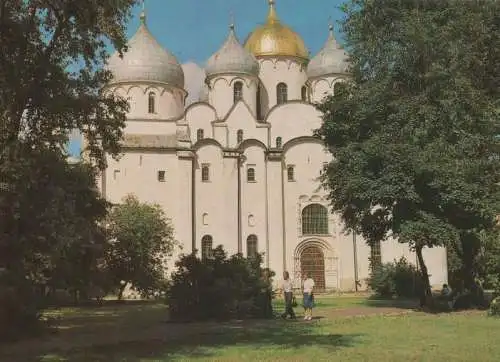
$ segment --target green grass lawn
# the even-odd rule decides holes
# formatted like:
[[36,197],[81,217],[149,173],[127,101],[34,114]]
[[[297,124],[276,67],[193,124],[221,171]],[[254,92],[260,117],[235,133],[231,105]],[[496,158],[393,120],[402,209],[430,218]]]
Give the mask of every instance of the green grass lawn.
[[[313,322],[276,320],[215,323],[174,324],[166,322],[166,310],[164,306],[152,303],[141,304],[133,303],[120,306],[106,306],[98,308],[65,309],[48,313],[60,318],[57,333],[41,338],[0,347],[0,361],[77,361],[297,361],[444,361],[500,361],[500,319],[488,317],[482,312],[439,314],[432,315],[408,310],[412,302],[394,302],[375,301],[358,297],[326,297],[317,299],[316,318]],[[399,315],[381,315],[377,313],[399,313]],[[361,317],[350,314],[366,314]],[[276,309],[282,306],[277,302]]]

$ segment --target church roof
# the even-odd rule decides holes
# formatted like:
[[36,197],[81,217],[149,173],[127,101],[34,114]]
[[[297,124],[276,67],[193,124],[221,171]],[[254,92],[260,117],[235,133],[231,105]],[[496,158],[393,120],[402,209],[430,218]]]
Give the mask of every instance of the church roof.
[[254,56],[241,45],[236,36],[234,30],[234,25],[231,25],[227,39],[219,50],[211,56],[207,62],[205,70],[208,78],[209,77],[219,74],[235,73],[233,74],[245,74],[257,76],[258,75],[259,67],[258,63]]
[[124,54],[123,58],[119,58],[119,53],[115,52],[109,60],[108,66],[114,77],[110,83],[133,82],[146,82],[150,81],[166,83],[179,88],[183,88],[184,84],[184,73],[180,65],[175,56],[161,46],[151,33],[146,24],[144,12],[141,15],[141,24],[135,34],[130,40],[128,44],[128,51]]
[[348,73],[348,56],[341,46],[335,39],[332,25],[330,25],[328,38],[325,44],[318,54],[313,57],[310,61],[307,68],[307,74],[309,78],[313,78],[331,74],[344,74]]
[[278,17],[275,7],[275,0],[269,0],[269,10],[266,22],[262,25],[256,28],[248,37],[245,42],[245,48],[257,57],[264,56],[274,57],[279,56],[292,57],[305,60],[309,59],[309,52],[302,38],[289,27],[281,22]]
[[137,134],[136,134],[125,134],[122,141],[122,146],[126,148],[151,148],[156,149],[173,148],[177,147],[177,143],[178,137],[176,134],[164,135]]

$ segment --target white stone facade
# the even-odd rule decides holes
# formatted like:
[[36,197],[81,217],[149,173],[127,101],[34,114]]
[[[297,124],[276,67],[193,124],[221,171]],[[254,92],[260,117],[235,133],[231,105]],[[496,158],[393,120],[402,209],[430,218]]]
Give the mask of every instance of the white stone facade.
[[[188,253],[195,249],[202,251],[202,240],[212,240],[212,248],[220,244],[230,253],[264,252],[264,263],[277,273],[278,280],[285,269],[298,281],[304,269],[311,271],[318,285],[327,289],[354,290],[356,277],[364,288],[364,279],[368,277],[370,249],[359,235],[354,246],[352,235],[345,234],[339,217],[327,211],[328,202],[318,180],[324,164],[331,161],[331,156],[319,140],[313,137],[313,131],[321,126],[321,116],[310,101],[318,101],[333,91],[335,82],[347,79],[344,73],[319,75],[316,68],[313,78],[307,75],[308,60],[281,54],[274,56],[255,56],[255,68],[247,54],[243,60],[242,49],[231,49],[239,46],[230,35],[231,44],[224,44],[224,56],[235,56],[228,62],[214,62],[212,74],[207,79],[208,101],[198,101],[184,108],[186,92],[179,84],[179,74],[175,73],[175,82],[164,76],[141,75],[135,68],[133,77],[110,84],[108,90],[119,94],[129,100],[131,107],[125,131],[123,154],[118,161],[109,157],[107,169],[100,179],[103,195],[112,202],[119,203],[126,194],[134,193],[141,201],[158,203],[172,220],[177,239],[183,246],[178,252]],[[441,284],[447,281],[446,251],[437,247],[425,253],[433,284]],[[381,243],[381,260],[387,262],[403,256],[414,263],[415,257],[406,246],[391,240]],[[279,92],[285,93],[280,84],[286,84],[286,99],[279,102]],[[227,73],[216,64],[231,64]],[[141,57],[142,69],[147,72],[147,61]],[[235,66],[240,58],[242,63],[241,71]],[[258,69],[258,75],[244,69]],[[158,63],[156,58],[154,71],[158,73]],[[140,47],[154,46],[151,42]],[[168,53],[170,65],[172,56]],[[136,64],[128,59],[128,64]],[[171,69],[164,72],[168,76]]]

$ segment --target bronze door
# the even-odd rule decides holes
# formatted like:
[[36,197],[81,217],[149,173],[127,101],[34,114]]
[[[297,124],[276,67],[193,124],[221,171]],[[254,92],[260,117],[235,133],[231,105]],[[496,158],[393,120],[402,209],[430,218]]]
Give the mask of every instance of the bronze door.
[[322,251],[319,247],[315,246],[307,246],[303,251],[300,258],[301,268],[301,274],[303,278],[304,278],[308,272],[310,276],[314,281],[315,283],[315,290],[320,291],[325,291],[325,264],[324,255]]

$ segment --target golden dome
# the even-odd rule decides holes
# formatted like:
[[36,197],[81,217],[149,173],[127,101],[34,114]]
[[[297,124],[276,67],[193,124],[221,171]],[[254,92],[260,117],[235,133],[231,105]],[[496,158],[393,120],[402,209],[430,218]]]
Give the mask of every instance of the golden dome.
[[244,45],[246,49],[256,56],[288,56],[300,58],[306,60],[309,58],[309,53],[301,37],[290,28],[279,21],[274,4],[274,0],[269,0],[269,11],[266,23],[260,26],[249,35]]

